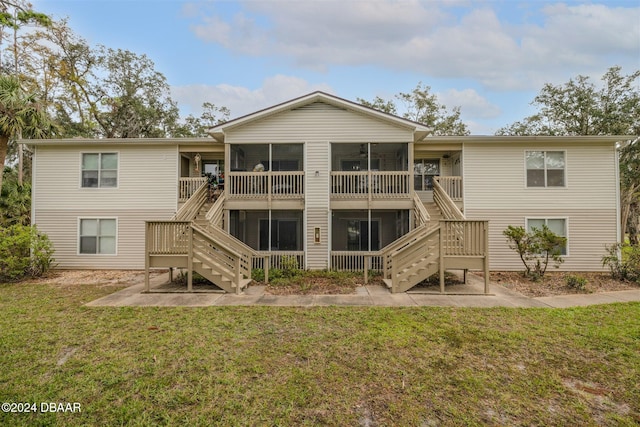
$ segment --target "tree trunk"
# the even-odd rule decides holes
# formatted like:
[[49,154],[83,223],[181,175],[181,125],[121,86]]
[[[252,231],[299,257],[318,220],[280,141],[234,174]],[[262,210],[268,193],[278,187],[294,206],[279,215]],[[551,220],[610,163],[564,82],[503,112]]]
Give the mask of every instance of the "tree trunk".
[[0,135],[0,192],[2,188],[2,187],[4,167],[5,162],[8,148],[9,137],[6,135]]

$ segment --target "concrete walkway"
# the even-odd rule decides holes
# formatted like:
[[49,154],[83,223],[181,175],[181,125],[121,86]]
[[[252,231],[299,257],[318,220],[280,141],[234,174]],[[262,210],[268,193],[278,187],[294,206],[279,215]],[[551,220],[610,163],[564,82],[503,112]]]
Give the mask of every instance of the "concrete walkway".
[[[380,286],[363,286],[356,289],[356,294],[344,295],[292,295],[282,296],[265,294],[264,286],[251,286],[241,295],[218,293],[143,293],[144,284],[135,285],[86,304],[88,306],[165,306],[169,307],[182,306],[194,307],[211,306],[250,306],[254,305],[271,306],[307,307],[314,306],[380,306],[403,307],[431,306],[474,307],[548,307],[561,308],[620,302],[640,301],[640,289],[614,292],[531,298],[492,282],[489,295],[482,295],[483,281],[479,278],[470,274],[468,284],[462,288],[463,294],[439,294],[409,293],[391,294],[387,288]],[[162,275],[153,279],[151,283],[153,289],[168,281],[168,275]]]

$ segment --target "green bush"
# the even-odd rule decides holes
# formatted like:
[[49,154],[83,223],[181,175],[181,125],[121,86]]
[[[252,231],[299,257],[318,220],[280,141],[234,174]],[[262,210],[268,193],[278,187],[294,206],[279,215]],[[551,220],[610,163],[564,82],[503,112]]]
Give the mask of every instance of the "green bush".
[[555,268],[558,268],[564,261],[561,254],[561,248],[566,245],[566,238],[558,235],[553,232],[544,224],[541,228],[534,228],[529,233],[522,227],[509,226],[503,232],[508,241],[509,247],[517,252],[526,269],[524,275],[536,280],[543,277],[547,269],[549,262],[552,261]]
[[619,243],[606,247],[607,254],[602,257],[602,265],[608,267],[613,278],[620,280],[626,280],[640,283],[640,247],[636,245],[631,245],[627,243],[622,244]]
[[251,270],[251,278],[256,281],[261,282],[263,282],[265,278],[264,270],[260,268],[255,268]]
[[565,281],[566,285],[571,288],[582,291],[586,291],[587,280],[585,277],[576,275],[570,275],[566,276]]
[[39,232],[35,226],[26,226],[17,224],[4,228],[0,228],[0,281],[16,281],[28,276],[34,277],[39,276],[51,268],[54,260],[53,256],[54,250],[47,236]]

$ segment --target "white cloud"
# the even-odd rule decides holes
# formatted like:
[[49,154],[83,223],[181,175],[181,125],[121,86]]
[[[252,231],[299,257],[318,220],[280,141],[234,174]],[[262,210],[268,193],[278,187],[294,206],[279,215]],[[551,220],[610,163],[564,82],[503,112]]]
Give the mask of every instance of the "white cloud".
[[[465,118],[487,119],[499,117],[503,111],[497,106],[492,104],[473,89],[465,89],[463,90],[451,89],[445,92],[437,94],[439,102],[451,109],[457,106],[461,107],[461,115]],[[466,122],[467,120],[462,120]]]
[[332,92],[331,86],[324,84],[312,84],[303,79],[295,77],[282,75],[275,75],[264,80],[262,87],[253,90],[245,87],[222,84],[213,86],[203,85],[172,86],[171,90],[172,96],[183,109],[184,113],[199,116],[203,102],[210,102],[219,107],[228,107],[231,112],[231,118],[235,118],[317,90]]
[[[385,0],[367,1],[264,1],[243,2],[240,11],[227,18],[215,14],[202,16],[200,24],[194,26],[193,31],[201,39],[218,44],[236,53],[248,55],[283,57],[292,63],[312,69],[325,69],[334,65],[373,65],[422,73],[433,77],[474,78],[489,88],[502,90],[539,88],[543,82],[564,80],[577,73],[602,72],[610,66],[618,64],[627,69],[637,69],[640,46],[640,7],[613,7],[595,4],[536,4],[526,9],[541,20],[526,24],[515,24],[509,21],[519,9],[510,5],[461,1],[420,2],[416,0],[400,1]],[[508,13],[494,8],[508,7]]]

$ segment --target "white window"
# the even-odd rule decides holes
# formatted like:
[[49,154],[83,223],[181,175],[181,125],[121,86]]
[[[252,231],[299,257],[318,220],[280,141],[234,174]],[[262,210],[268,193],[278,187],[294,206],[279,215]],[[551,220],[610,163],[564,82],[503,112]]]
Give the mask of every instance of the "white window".
[[118,163],[118,153],[82,153],[82,173],[81,186],[84,188],[110,188],[117,187]]
[[[567,238],[567,227],[566,229],[567,220],[563,218],[528,218],[527,221],[527,229],[530,233],[534,228],[541,229],[544,224],[554,233],[559,236]],[[561,249],[561,255],[567,255],[568,239],[565,245]]]
[[526,151],[525,155],[526,159],[527,187],[565,187],[565,152],[561,151]]
[[104,219],[88,218],[86,219],[80,219],[79,226],[79,254],[116,254],[117,219]]

